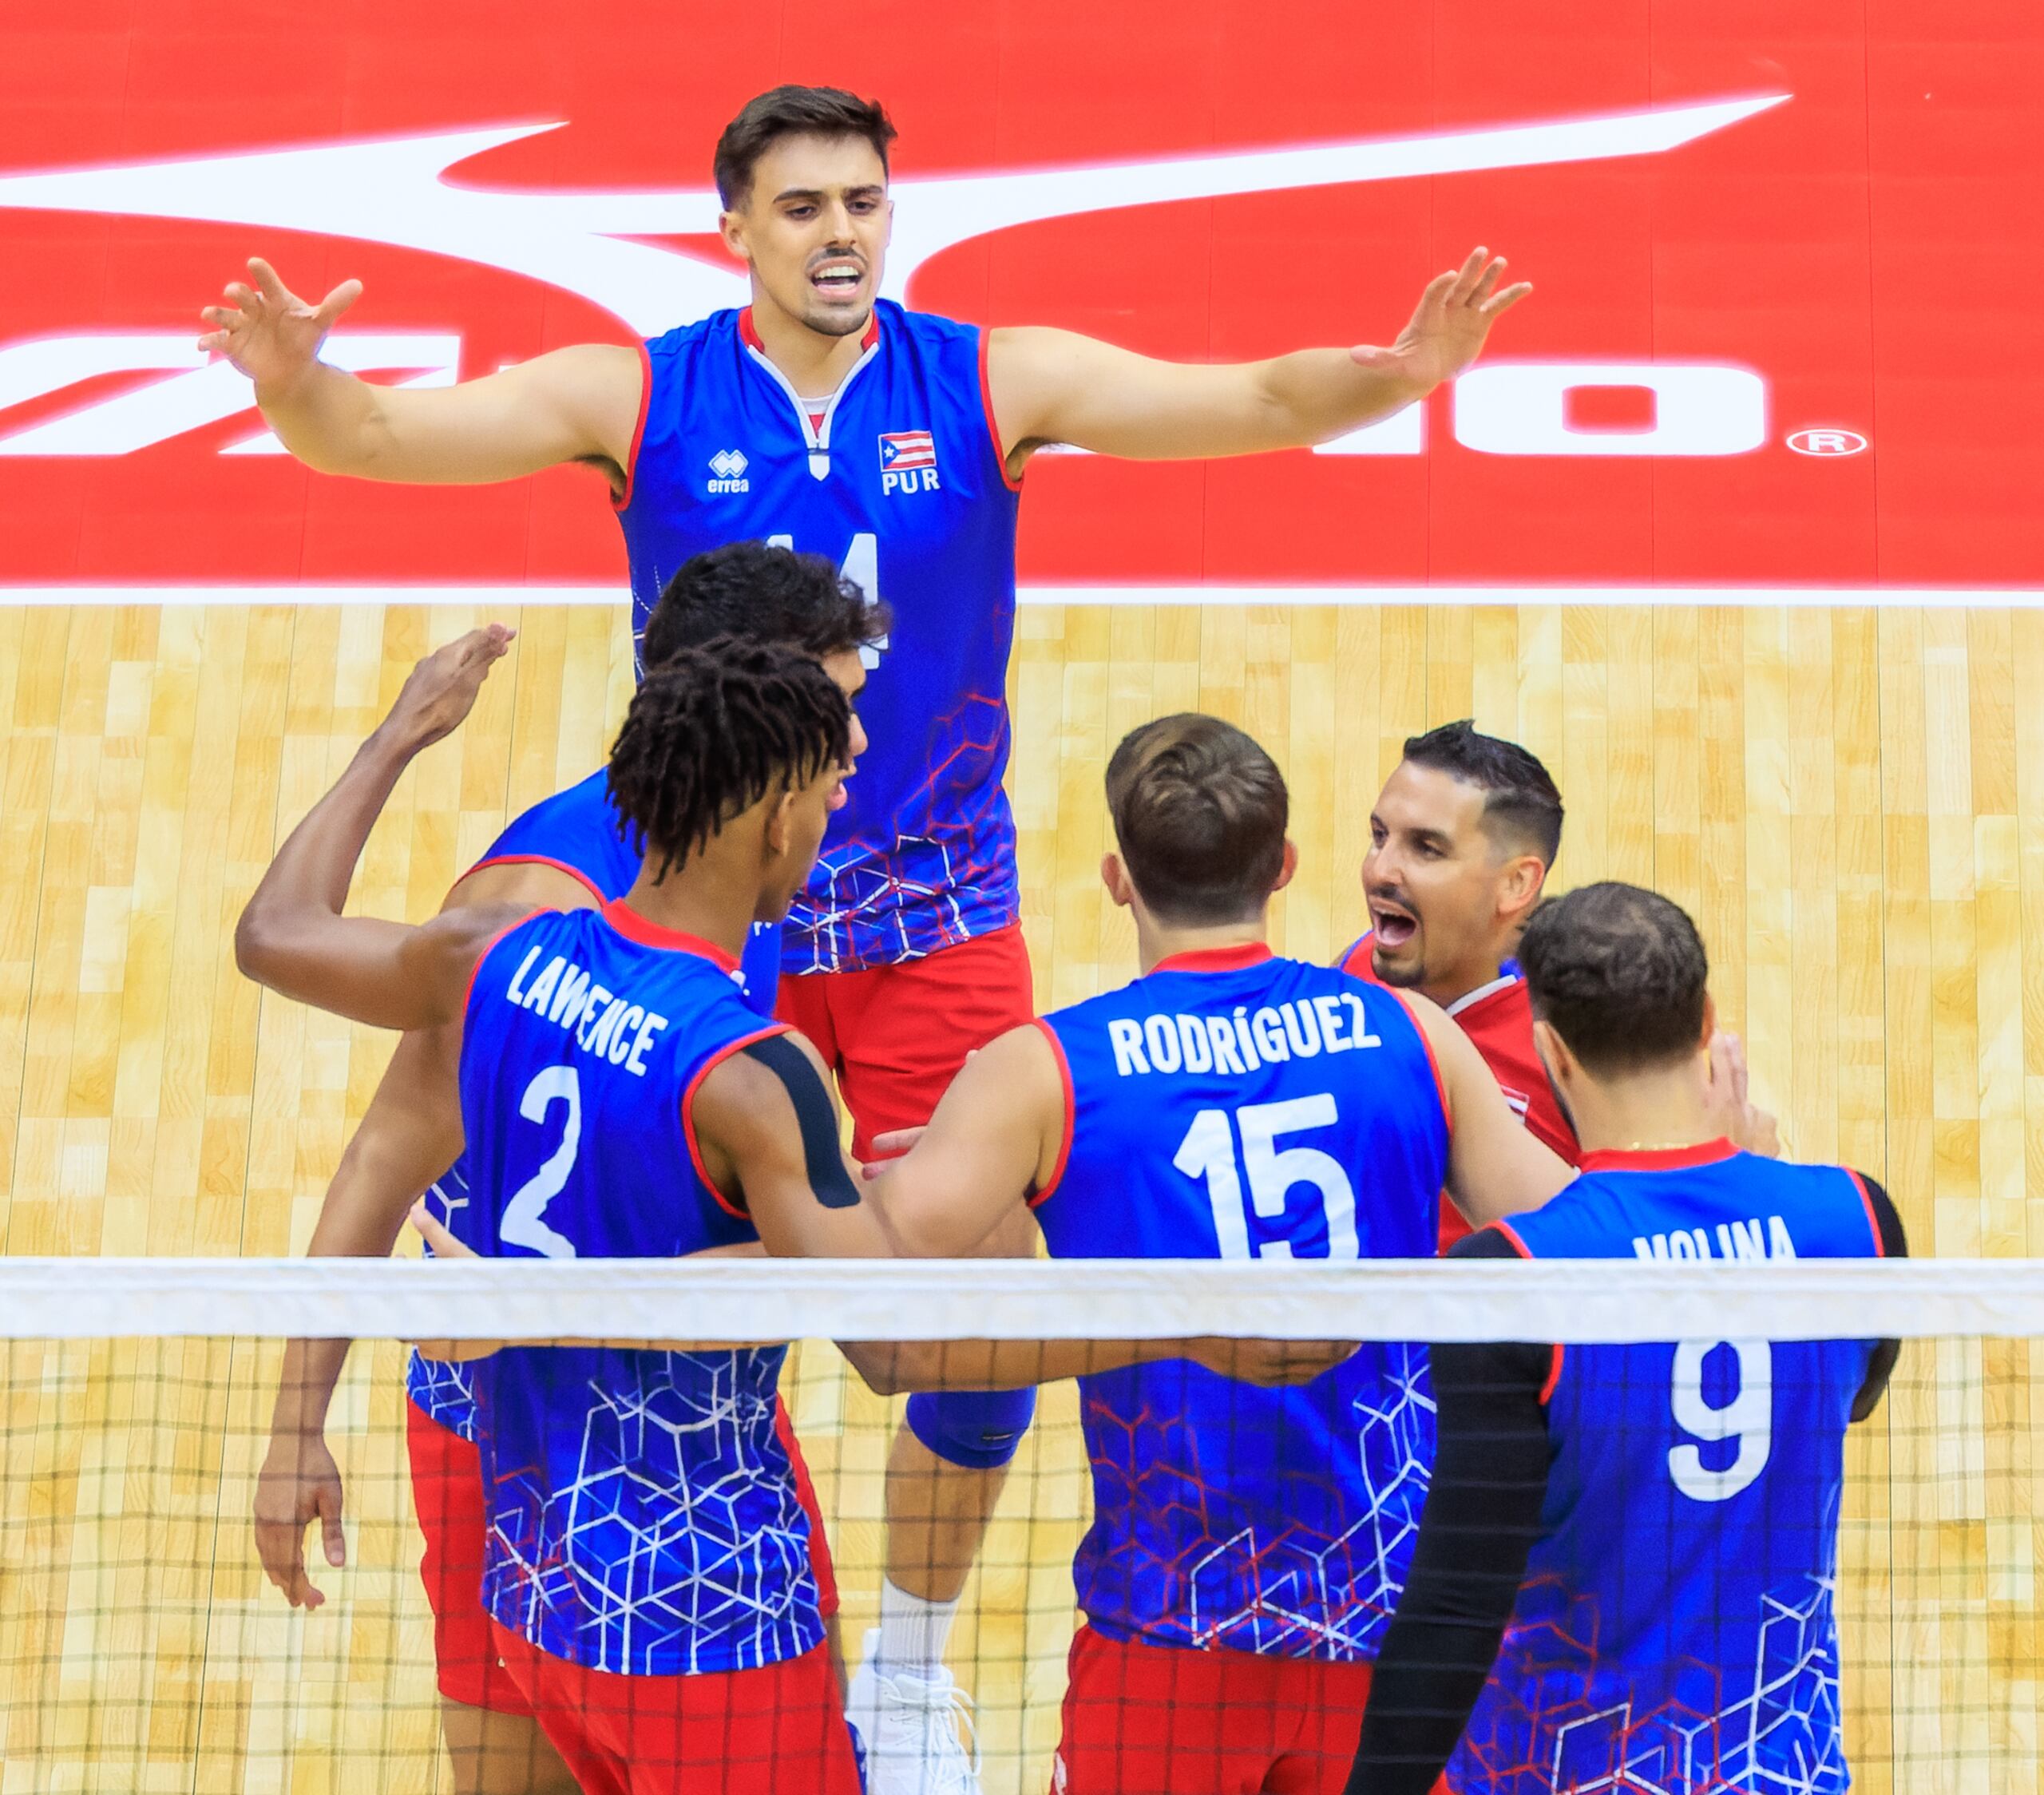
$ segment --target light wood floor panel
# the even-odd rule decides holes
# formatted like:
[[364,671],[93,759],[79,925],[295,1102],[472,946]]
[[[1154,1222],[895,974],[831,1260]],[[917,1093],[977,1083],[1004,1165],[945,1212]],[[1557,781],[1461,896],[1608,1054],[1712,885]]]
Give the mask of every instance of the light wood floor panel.
[[[1569,807],[1559,883],[1616,876],[1658,884],[1695,913],[1713,951],[1717,999],[1801,1156],[1847,1158],[1889,1182],[1921,1250],[2021,1255],[2044,1241],[2030,1180],[2044,1166],[2044,618],[2034,612],[1495,606],[1468,608],[1026,609],[1017,621],[1013,793],[1040,1001],[1068,1003],[1129,974],[1133,932],[1099,888],[1104,766],[1125,730],[1167,710],[1208,708],[1250,727],[1288,768],[1301,868],[1277,919],[1288,951],[1331,956],[1365,926],[1358,880],[1370,801],[1408,734],[1462,715],[1527,743],[1557,772]],[[481,617],[460,608],[0,610],[0,1236],[7,1253],[276,1254],[302,1250],[335,1159],[380,1075],[388,1040],[256,993],[233,969],[232,921],[283,833],[340,768],[421,652]],[[0,1790],[430,1791],[440,1786],[425,1616],[406,1478],[396,1347],[358,1352],[330,1430],[350,1472],[351,1565],[320,1615],[290,1617],[255,1568],[245,1521],[277,1349],[246,1341],[6,1345],[0,1366]],[[1968,1795],[2039,1787],[2038,1378],[2027,1342],[1944,1342],[1912,1349],[1882,1419],[1856,1436],[1843,1558],[1852,1735],[1864,1790]],[[418,919],[513,812],[596,767],[631,689],[623,620],[597,609],[533,608],[468,726],[402,783],[356,886],[361,908]],[[1070,1623],[1069,1561],[1089,1500],[1070,1389],[1050,1393],[969,1599],[953,1657],[973,1663],[992,1791],[1042,1789]],[[794,1413],[836,1524],[850,1630],[871,1619],[881,1556],[880,1482],[893,1406],[847,1385],[834,1353],[810,1345],[791,1377]]]

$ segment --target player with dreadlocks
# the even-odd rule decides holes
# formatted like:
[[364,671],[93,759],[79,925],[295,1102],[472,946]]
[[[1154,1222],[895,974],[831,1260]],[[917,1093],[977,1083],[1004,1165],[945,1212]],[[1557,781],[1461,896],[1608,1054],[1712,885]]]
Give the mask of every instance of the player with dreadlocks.
[[[282,846],[244,917],[271,988],[374,1026],[456,1029],[470,1196],[455,1243],[488,1256],[666,1257],[761,1244],[777,1254],[875,1256],[891,1242],[838,1147],[837,1115],[813,1048],[748,1008],[734,977],[747,928],[778,917],[807,876],[851,756],[852,718],[846,695],[815,661],[792,648],[727,640],[679,652],[647,677],[611,754],[608,790],[644,858],[631,890],[600,910],[539,911],[505,905],[449,912],[417,927],[340,913],[368,831],[405,764],[461,722],[509,632],[492,625],[427,658],[346,772]],[[774,1412],[782,1347],[697,1351],[584,1341],[505,1347],[479,1363],[475,1393],[489,1535],[482,1591],[498,1651],[572,1774],[594,1795],[670,1795],[713,1785],[735,1795],[854,1795],[858,1772],[826,1653],[806,1515]],[[1238,1342],[1006,1343],[975,1358],[953,1347],[847,1346],[847,1356],[876,1389],[1012,1385],[1197,1350],[1264,1382],[1309,1378],[1349,1349],[1292,1344],[1238,1361]],[[569,1516],[593,1480],[607,1492],[601,1524]],[[623,1436],[604,1418],[623,1412],[648,1419]]]

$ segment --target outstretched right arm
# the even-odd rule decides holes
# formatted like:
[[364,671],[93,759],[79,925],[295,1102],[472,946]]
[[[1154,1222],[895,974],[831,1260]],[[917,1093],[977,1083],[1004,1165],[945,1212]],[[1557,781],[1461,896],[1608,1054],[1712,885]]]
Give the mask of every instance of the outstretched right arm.
[[210,327],[199,347],[226,356],[255,382],[257,405],[287,451],[316,471],[404,483],[467,484],[510,480],[570,461],[594,464],[622,494],[637,424],[644,374],[640,354],[623,346],[595,344],[564,348],[452,387],[419,389],[377,386],[318,360],[323,339],[362,292],[359,281],[343,281],[315,307],[291,292],[263,260],[249,261],[250,283],[234,282],[200,316]]

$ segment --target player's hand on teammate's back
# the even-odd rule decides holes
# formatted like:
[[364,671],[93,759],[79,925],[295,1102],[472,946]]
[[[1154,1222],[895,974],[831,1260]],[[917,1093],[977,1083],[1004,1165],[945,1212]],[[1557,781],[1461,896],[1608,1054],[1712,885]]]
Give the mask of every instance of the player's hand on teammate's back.
[[1242,1381],[1271,1387],[1293,1387],[1307,1384],[1353,1356],[1358,1349],[1357,1342],[1251,1340],[1210,1336],[1191,1342],[1188,1357],[1208,1369]]
[[380,727],[410,752],[417,752],[444,738],[466,719],[492,667],[506,652],[517,632],[502,624],[490,624],[475,629],[422,659],[414,668]]
[[284,389],[315,363],[324,337],[363,291],[360,281],[349,279],[334,287],[315,307],[286,289],[267,261],[252,257],[248,264],[252,285],[236,280],[224,289],[224,303],[203,309],[200,318],[212,328],[197,342],[200,349],[222,355],[271,394]]
[[1499,290],[1499,283],[1507,266],[1504,257],[1490,258],[1486,249],[1479,246],[1459,269],[1445,271],[1428,283],[1409,323],[1389,348],[1365,345],[1350,351],[1357,364],[1400,376],[1425,390],[1455,377],[1476,359],[1495,320],[1531,292],[1531,283],[1520,282]]
[[258,1554],[266,1575],[294,1607],[315,1608],[323,1604],[326,1595],[310,1581],[304,1565],[305,1529],[315,1520],[319,1524],[326,1563],[337,1569],[346,1564],[346,1550],[343,1525],[343,1488],[339,1468],[321,1434],[294,1432],[274,1437],[259,1475],[253,1509],[254,1530]]

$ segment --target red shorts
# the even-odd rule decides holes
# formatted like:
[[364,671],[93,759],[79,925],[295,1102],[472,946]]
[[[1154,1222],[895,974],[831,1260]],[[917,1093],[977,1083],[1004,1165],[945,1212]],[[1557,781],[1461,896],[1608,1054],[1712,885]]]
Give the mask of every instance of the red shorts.
[[[424,1542],[420,1571],[434,1616],[438,1687],[445,1698],[496,1713],[529,1716],[534,1712],[518,1683],[505,1671],[480,1595],[487,1527],[478,1448],[406,1401],[407,1439],[416,1511]],[[838,1611],[838,1591],[821,1512],[809,1472],[793,1433],[785,1404],[777,1405],[777,1430],[789,1454],[802,1505],[810,1519],[814,1574],[826,1620]]]
[[543,1653],[521,1636],[493,1625],[497,1650],[537,1713],[540,1726],[587,1795],[861,1795],[856,1757],[827,1647],[820,1645],[799,1657],[754,1670],[680,1676],[630,1676],[592,1670]]
[[1334,1663],[1115,1641],[1082,1626],[1071,1646],[1061,1738],[1052,1781],[1054,1795],[1343,1795],[1356,1754],[1373,1668],[1367,1662]]
[[846,973],[810,974],[781,980],[777,1015],[807,1037],[833,1071],[854,1123],[854,1155],[863,1160],[877,1134],[925,1124],[968,1055],[1008,1029],[1033,1020],[1036,1012],[1029,961],[1021,929],[1017,925],[900,965]]

